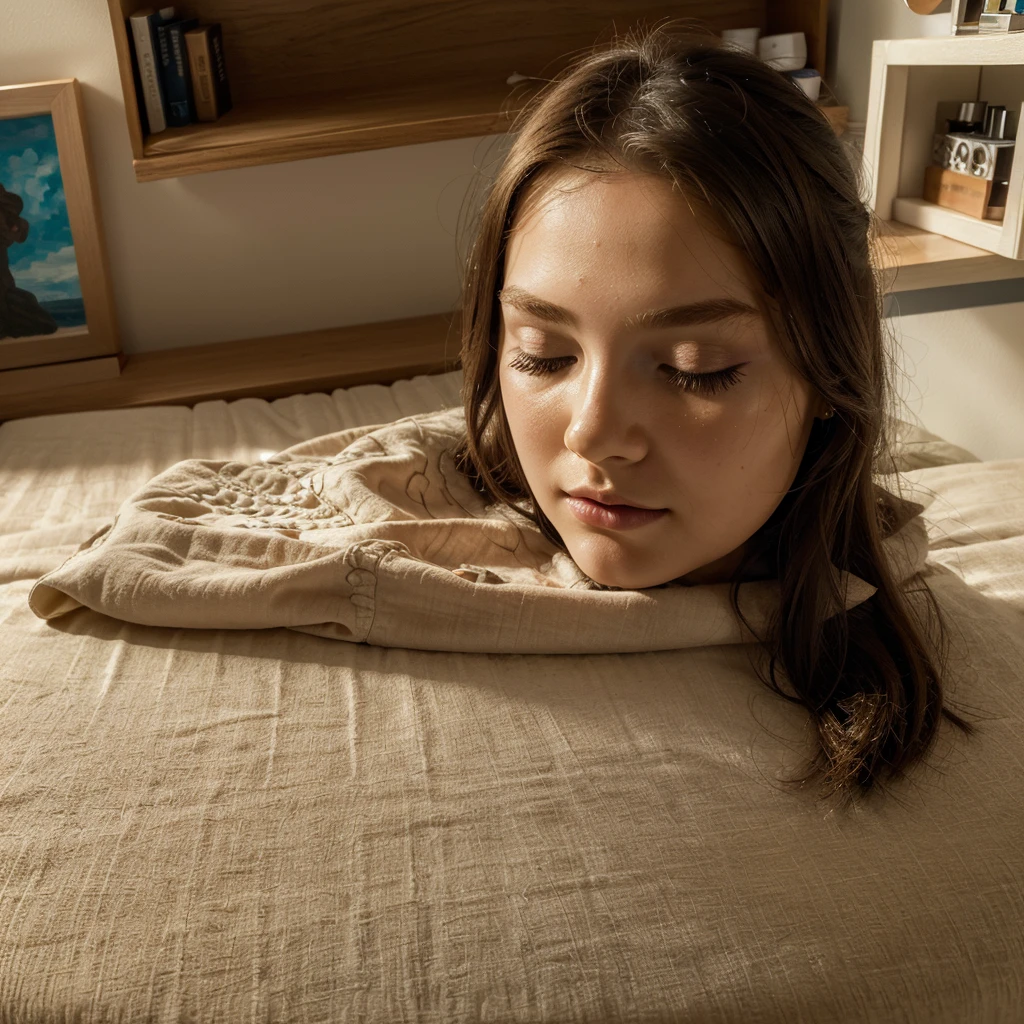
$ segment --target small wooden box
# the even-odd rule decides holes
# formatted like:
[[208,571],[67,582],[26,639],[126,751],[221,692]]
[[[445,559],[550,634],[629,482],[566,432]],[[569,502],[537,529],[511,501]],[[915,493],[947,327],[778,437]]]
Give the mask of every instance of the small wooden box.
[[993,183],[989,180],[978,178],[945,168],[930,165],[925,168],[923,199],[933,203],[981,219],[985,218]]

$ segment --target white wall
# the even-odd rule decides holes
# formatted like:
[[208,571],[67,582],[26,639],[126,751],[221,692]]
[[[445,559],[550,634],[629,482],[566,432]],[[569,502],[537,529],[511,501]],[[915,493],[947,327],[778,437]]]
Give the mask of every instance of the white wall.
[[1024,331],[1024,303],[1018,302],[892,318],[905,372],[902,389],[906,403],[926,428],[969,450],[982,459],[1024,458]]
[[[0,0],[0,85],[76,76],[83,84],[87,121],[107,235],[113,284],[125,351],[129,353],[426,314],[454,308],[459,296],[459,249],[476,206],[475,193],[508,142],[501,136],[466,139],[198,175],[143,184],[135,182],[106,0]],[[910,412],[933,431],[985,458],[1024,457],[1024,302],[893,319],[893,325],[914,377],[903,387]],[[900,0],[832,0],[829,79],[855,121],[865,117],[872,39],[942,33],[948,30],[948,15],[914,16]]]
[[912,13],[902,0],[830,0],[826,79],[846,106],[850,107],[850,121],[862,122],[866,119],[872,45],[875,39],[885,39],[948,35],[951,17],[949,12],[924,16]]

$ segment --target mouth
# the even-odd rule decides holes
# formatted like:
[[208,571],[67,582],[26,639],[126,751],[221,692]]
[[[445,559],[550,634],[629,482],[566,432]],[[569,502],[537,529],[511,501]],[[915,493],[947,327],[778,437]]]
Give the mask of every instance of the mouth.
[[566,497],[571,499],[589,502],[594,505],[615,510],[631,509],[642,511],[666,511],[666,509],[639,505],[619,500],[617,496],[613,496],[616,500],[604,500],[596,496],[593,492],[582,491],[577,493],[563,492]]
[[615,510],[657,511],[665,511],[662,509],[656,509],[644,506],[635,505],[626,503],[611,503],[600,501],[596,499],[581,499],[590,501],[594,504],[607,508]]
[[575,517],[587,525],[603,528],[620,530],[638,528],[657,521],[667,514],[668,509],[650,509],[624,504],[615,505],[605,504],[589,498],[567,495],[566,504]]

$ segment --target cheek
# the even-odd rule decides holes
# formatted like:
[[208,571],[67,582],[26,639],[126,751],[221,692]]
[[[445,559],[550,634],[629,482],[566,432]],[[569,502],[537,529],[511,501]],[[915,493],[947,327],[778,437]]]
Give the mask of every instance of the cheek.
[[774,455],[776,463],[781,467],[788,467],[792,462],[794,471],[802,458],[811,425],[810,407],[811,401],[811,387],[807,382],[796,376],[776,370],[767,380],[761,394],[762,401],[756,412],[756,428],[755,438],[769,455]]
[[680,420],[668,449],[676,467],[678,477],[689,482],[703,481],[702,493],[719,498],[779,492],[788,488],[799,466],[810,431],[810,388],[802,379],[776,374],[767,374],[743,395],[736,394],[734,401],[713,406]]
[[517,452],[525,469],[532,456],[550,458],[553,447],[562,447],[564,432],[561,426],[560,404],[554,389],[537,389],[531,386],[531,379],[513,371],[503,371],[499,376],[501,400]]
[[725,428],[740,430],[754,422],[769,424],[798,421],[809,401],[810,388],[801,378],[791,375],[772,363],[756,365],[747,365],[744,369],[744,380],[732,388],[708,398],[682,391],[677,397],[680,424],[714,425]]

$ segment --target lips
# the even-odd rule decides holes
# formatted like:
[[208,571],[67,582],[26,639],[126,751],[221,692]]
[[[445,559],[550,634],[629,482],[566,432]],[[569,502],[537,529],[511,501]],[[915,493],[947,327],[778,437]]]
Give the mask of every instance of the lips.
[[652,506],[647,506],[630,500],[611,491],[599,491],[586,488],[566,492],[569,497],[583,498],[610,508],[630,508],[648,511],[659,511],[662,510]]
[[580,496],[567,495],[566,504],[574,516],[582,522],[593,527],[618,530],[630,530],[653,523],[668,514],[668,509],[648,509],[624,504],[608,505]]

